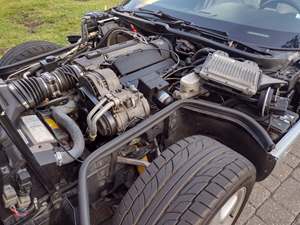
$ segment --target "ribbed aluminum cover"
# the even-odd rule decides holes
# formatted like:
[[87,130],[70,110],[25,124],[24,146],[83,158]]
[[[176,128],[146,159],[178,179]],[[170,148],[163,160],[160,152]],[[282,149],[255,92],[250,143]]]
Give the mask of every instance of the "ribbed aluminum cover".
[[214,53],[209,55],[206,60],[199,72],[199,74],[203,79],[213,81],[224,85],[225,86],[238,90],[247,95],[253,95],[257,92],[261,75],[261,71],[258,65],[254,62],[250,61],[246,61],[242,62],[229,57],[227,53],[221,51],[217,51]]

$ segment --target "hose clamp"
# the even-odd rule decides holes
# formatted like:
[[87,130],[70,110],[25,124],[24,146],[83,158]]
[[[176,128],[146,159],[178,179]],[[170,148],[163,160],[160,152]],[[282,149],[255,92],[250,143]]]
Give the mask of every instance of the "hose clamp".
[[63,164],[63,158],[61,152],[56,152],[55,155],[56,163],[60,168]]
[[42,74],[43,81],[45,82],[47,87],[48,87],[49,93],[50,93],[53,98],[60,96],[61,92],[60,94],[59,86],[63,85],[62,84],[61,81],[55,73],[49,73],[47,72]]

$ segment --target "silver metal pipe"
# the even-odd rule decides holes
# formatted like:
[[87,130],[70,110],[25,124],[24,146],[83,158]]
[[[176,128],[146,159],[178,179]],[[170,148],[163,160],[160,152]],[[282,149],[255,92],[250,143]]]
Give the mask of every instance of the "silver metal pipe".
[[130,165],[137,166],[149,167],[151,163],[147,162],[147,161],[135,159],[122,157],[120,155],[119,157],[118,155],[117,160],[118,163]]
[[96,105],[89,113],[87,117],[87,121],[88,127],[91,127],[92,125],[91,126],[92,122],[92,118],[97,111],[102,107],[104,106],[102,105],[106,102],[107,98],[105,98],[105,97],[101,99]]
[[102,109],[101,109],[96,113],[92,119],[92,121],[91,126],[87,129],[89,129],[89,136],[90,140],[94,141],[97,136],[97,123],[100,118],[116,104],[114,102],[110,102],[105,105],[104,105]]
[[300,119],[283,137],[276,145],[274,149],[271,151],[271,155],[278,159],[282,158],[283,157],[287,154],[290,149],[290,148],[300,136]]

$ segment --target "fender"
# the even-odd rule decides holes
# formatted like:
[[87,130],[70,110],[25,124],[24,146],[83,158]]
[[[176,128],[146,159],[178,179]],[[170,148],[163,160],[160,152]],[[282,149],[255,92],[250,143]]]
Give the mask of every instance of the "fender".
[[183,137],[196,134],[209,135],[236,151],[240,153],[250,160],[256,166],[257,172],[257,180],[260,181],[270,174],[275,165],[276,158],[269,153],[276,146],[266,131],[252,118],[238,111],[205,101],[201,100],[181,100],[173,103],[150,117],[111,141],[107,143],[88,156],[81,166],[79,174],[79,194],[80,219],[82,225],[90,225],[89,196],[89,192],[88,181],[95,172],[92,169],[94,164],[105,157],[117,151],[123,146],[165,120],[175,121],[175,125],[170,132],[166,140],[168,142],[172,142]]

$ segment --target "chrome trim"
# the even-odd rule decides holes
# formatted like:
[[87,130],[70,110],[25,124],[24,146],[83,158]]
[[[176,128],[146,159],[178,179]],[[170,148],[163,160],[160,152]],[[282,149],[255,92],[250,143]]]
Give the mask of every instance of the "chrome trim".
[[274,149],[270,152],[271,155],[278,159],[279,159],[287,154],[291,146],[300,136],[300,119],[281,139],[276,145]]

